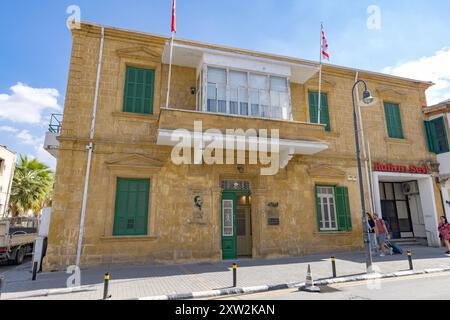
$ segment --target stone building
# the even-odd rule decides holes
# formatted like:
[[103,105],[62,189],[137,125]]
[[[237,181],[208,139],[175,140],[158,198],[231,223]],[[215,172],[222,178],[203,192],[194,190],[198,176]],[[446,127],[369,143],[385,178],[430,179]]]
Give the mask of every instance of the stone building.
[[8,209],[11,189],[16,163],[16,159],[17,157],[15,153],[9,150],[5,147],[0,145],[0,217],[6,217],[8,213]]
[[447,218],[450,220],[450,150],[449,146],[450,136],[450,99],[447,100],[435,105],[424,108],[423,111],[426,119],[425,124],[428,145],[430,152],[436,153],[439,166],[439,174],[440,172],[439,180],[441,188],[441,192],[444,206]]
[[[44,266],[48,270],[62,269],[75,263],[88,154],[87,145],[94,143],[88,191],[81,260],[83,266],[115,263],[213,261],[242,257],[267,258],[362,249],[362,217],[358,179],[351,90],[356,76],[366,81],[377,101],[373,106],[362,109],[362,119],[374,169],[369,171],[371,183],[365,185],[368,207],[386,216],[395,238],[421,238],[434,247],[440,245],[437,232],[437,217],[444,211],[431,164],[436,163],[436,155],[428,150],[423,123],[422,106],[426,104],[425,91],[433,84],[365,71],[329,65],[323,67],[321,121],[318,125],[318,63],[299,59],[185,40],[175,39],[170,100],[166,109],[170,43],[167,37],[84,23],[81,28],[73,30],[73,45],[62,127],[51,134],[56,142],[45,145],[58,159],[48,251]],[[270,153],[260,152],[258,159],[252,162],[249,142],[253,136],[262,140],[268,131]],[[232,162],[207,164],[202,157],[208,150],[205,140],[224,145],[223,155],[217,149],[210,153],[216,160],[229,156]],[[89,140],[100,57],[101,61],[94,140]],[[182,138],[191,152],[175,153],[177,141]],[[280,162],[274,175],[263,173],[276,159]],[[234,151],[235,141],[243,141],[242,148]],[[224,136],[227,130],[242,129]],[[407,191],[410,183],[414,192]]]

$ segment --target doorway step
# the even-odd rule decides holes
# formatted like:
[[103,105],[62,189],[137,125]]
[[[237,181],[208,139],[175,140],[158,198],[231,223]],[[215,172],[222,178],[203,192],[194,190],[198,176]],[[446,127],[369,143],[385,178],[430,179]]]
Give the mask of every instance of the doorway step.
[[428,246],[428,244],[427,239],[423,238],[404,238],[400,239],[393,239],[392,241],[396,243],[400,246],[404,248],[408,247],[419,246]]

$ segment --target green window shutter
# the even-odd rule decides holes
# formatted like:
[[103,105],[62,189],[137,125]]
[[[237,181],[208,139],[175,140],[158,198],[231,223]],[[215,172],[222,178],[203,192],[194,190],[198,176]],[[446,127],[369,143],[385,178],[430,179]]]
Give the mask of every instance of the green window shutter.
[[315,188],[316,210],[316,214],[317,220],[318,231],[322,230],[321,229],[321,204],[319,196],[318,197],[319,191],[318,193],[319,188],[317,185]]
[[442,117],[429,121],[425,121],[425,127],[428,147],[430,152],[433,152],[437,154],[445,153],[450,151],[447,134],[445,126],[445,121],[443,117]]
[[336,187],[335,189],[336,211],[339,231],[352,231],[352,223],[350,205],[349,201],[348,188],[346,187]]
[[428,148],[430,152],[435,152],[435,149],[433,143],[433,123],[429,121],[424,121],[425,129],[427,144]]
[[397,104],[388,103],[384,103],[385,113],[388,132],[388,136],[391,138],[402,139],[404,139],[400,110],[400,106]]
[[317,123],[318,121],[318,94],[313,92],[309,92],[308,97],[309,95],[309,106],[310,122],[313,123]]
[[441,118],[434,119],[433,122],[433,127],[435,136],[434,138],[434,142],[436,153],[439,154],[449,152],[449,145],[447,136],[447,132],[445,124],[445,121],[443,117],[439,117]]
[[113,233],[114,236],[142,236],[147,235],[148,215],[150,184],[150,179],[127,179],[117,178],[116,195],[115,215]]
[[[329,112],[328,97],[326,93],[321,93],[321,124],[326,124],[326,131],[330,132],[331,130],[330,119]],[[310,122],[313,123],[318,123],[318,92],[309,92],[308,97],[309,95],[309,102]]]
[[124,102],[123,111],[126,112],[142,114],[153,114],[153,106],[155,74],[154,70],[131,67],[127,67],[124,94]]

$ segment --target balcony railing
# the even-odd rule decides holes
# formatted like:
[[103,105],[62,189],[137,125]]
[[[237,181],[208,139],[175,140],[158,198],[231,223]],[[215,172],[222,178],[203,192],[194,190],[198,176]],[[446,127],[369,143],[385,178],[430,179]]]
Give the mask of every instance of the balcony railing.
[[61,114],[52,114],[51,117],[49,127],[49,132],[52,133],[56,134],[60,134],[62,126],[62,121],[63,115]]

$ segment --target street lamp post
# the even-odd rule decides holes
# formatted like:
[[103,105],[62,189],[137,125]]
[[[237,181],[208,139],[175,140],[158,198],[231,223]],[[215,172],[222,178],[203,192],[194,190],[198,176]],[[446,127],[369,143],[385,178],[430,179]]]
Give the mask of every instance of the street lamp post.
[[356,145],[356,149],[358,165],[358,170],[360,193],[361,198],[362,216],[362,220],[364,236],[364,241],[366,253],[366,266],[369,273],[373,271],[372,266],[372,252],[370,246],[369,231],[366,213],[365,197],[364,190],[362,168],[361,159],[361,155],[359,139],[359,132],[357,118],[357,113],[355,101],[355,89],[357,89],[359,83],[363,83],[364,85],[363,102],[368,105],[372,103],[374,99],[371,94],[367,87],[367,83],[363,80],[359,80],[355,82],[352,91],[352,96],[354,116],[355,139]]

